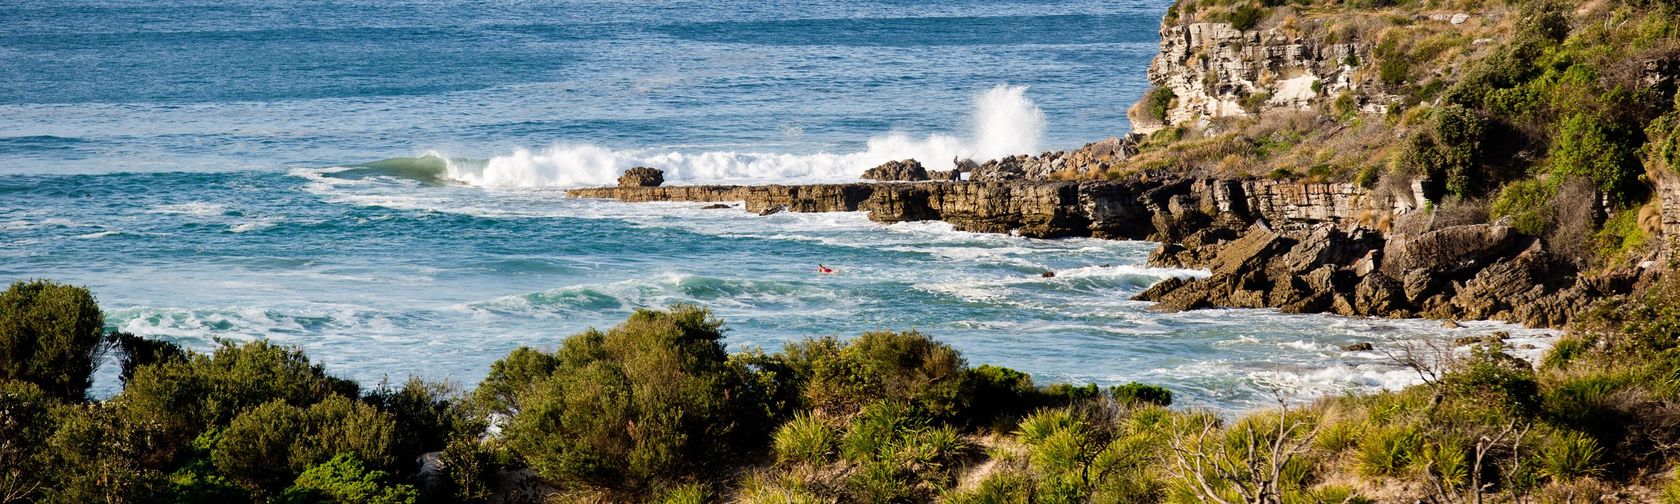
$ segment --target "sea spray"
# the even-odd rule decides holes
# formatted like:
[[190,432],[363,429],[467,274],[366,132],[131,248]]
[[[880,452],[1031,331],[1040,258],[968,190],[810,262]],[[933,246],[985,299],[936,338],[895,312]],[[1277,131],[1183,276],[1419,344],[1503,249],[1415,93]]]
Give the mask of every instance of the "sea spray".
[[789,154],[717,151],[696,153],[650,150],[615,150],[591,144],[560,143],[541,150],[522,149],[484,161],[454,159],[439,153],[430,153],[426,157],[445,161],[442,178],[466,185],[503,188],[564,188],[611,184],[625,169],[644,165],[664,170],[666,180],[679,183],[774,182],[830,182],[854,180],[867,169],[889,160],[916,159],[932,169],[950,169],[957,158],[983,161],[1011,155],[1037,153],[1047,123],[1043,112],[1026,95],[1026,86],[999,85],[975,96],[967,139],[939,132],[918,138],[902,132],[892,132],[869,138],[864,151],[845,154]]

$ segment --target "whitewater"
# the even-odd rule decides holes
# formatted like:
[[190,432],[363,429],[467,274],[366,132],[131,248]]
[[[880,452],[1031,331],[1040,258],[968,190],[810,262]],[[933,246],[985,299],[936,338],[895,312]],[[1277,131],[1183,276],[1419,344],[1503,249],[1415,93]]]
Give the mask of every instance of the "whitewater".
[[[858,213],[757,215],[690,204],[631,204],[565,198],[564,188],[610,184],[630,166],[662,168],[670,184],[845,182],[883,161],[914,158],[929,166],[1070,148],[1128,131],[1124,109],[1142,95],[1166,0],[1009,2],[978,1],[765,3],[724,0],[674,9],[659,3],[540,1],[472,7],[422,0],[367,3],[15,1],[0,8],[0,206],[0,282],[43,277],[90,287],[107,311],[107,327],[208,350],[219,340],[267,339],[300,347],[335,374],[369,383],[415,376],[473,386],[494,361],[519,346],[553,347],[569,334],[618,322],[638,308],[700,303],[725,320],[730,349],[775,349],[797,339],[885,329],[918,329],[958,348],[972,364],[991,363],[1030,372],[1039,382],[1154,383],[1172,388],[1186,404],[1233,410],[1268,404],[1278,392],[1297,399],[1402,386],[1417,379],[1380,352],[1401,342],[1510,330],[1530,356],[1544,347],[1546,334],[1482,322],[1446,331],[1435,323],[1235,310],[1159,314],[1128,298],[1164,278],[1206,273],[1146,266],[1152,243],[1085,239],[1048,240],[959,232],[937,221],[881,225]],[[97,395],[117,390],[115,366],[104,367],[95,385]],[[1379,352],[1343,352],[1344,344],[1372,342]],[[815,275],[819,262],[838,272]]]

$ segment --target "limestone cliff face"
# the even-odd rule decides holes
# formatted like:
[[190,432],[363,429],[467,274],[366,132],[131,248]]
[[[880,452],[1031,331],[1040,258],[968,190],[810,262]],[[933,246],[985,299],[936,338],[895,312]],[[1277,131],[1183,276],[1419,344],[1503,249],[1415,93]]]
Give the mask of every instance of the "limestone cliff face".
[[1171,90],[1176,98],[1167,111],[1164,123],[1134,109],[1130,115],[1134,132],[1146,134],[1170,125],[1193,124],[1215,118],[1248,116],[1265,109],[1307,109],[1361,86],[1356,74],[1360,61],[1369,59],[1369,45],[1357,41],[1333,42],[1320,38],[1298,36],[1280,29],[1240,32],[1229,23],[1181,21],[1170,18],[1161,27],[1160,52],[1153,60],[1147,75],[1152,85]]
[[1648,170],[1654,192],[1653,196],[1657,204],[1658,218],[1656,238],[1659,242],[1660,259],[1665,263],[1680,257],[1680,175],[1668,167],[1662,166],[1655,170]]

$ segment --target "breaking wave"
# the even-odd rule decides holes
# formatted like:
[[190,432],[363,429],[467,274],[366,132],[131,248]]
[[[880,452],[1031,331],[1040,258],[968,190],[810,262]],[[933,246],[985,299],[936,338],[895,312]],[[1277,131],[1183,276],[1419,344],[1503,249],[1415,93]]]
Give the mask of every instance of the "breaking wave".
[[937,133],[918,138],[898,131],[870,138],[862,152],[801,154],[719,151],[691,153],[650,149],[616,150],[592,144],[558,144],[539,150],[522,149],[486,160],[455,158],[435,151],[416,158],[395,158],[347,168],[336,176],[388,175],[432,183],[450,183],[499,188],[565,188],[610,184],[629,167],[646,166],[663,169],[666,180],[677,183],[698,183],[788,181],[815,182],[853,180],[869,168],[891,160],[916,159],[931,169],[951,169],[955,158],[983,160],[1038,151],[1046,122],[1043,112],[1026,96],[1026,86],[999,85],[975,96],[969,134],[965,137]]

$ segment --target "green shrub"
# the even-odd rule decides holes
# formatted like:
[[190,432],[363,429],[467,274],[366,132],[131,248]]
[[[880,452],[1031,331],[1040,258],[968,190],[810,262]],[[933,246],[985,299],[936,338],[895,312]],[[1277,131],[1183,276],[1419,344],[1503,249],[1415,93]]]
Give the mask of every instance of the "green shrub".
[[804,392],[805,406],[830,415],[844,417],[871,403],[882,401],[903,401],[934,418],[942,420],[960,420],[967,410],[969,397],[964,396],[965,380],[968,376],[966,364],[954,349],[918,332],[877,331],[865,333],[836,350],[834,342],[812,343],[830,348],[824,352],[790,351],[790,356],[805,355],[815,356],[792,367],[809,369]]
[[706,504],[714,501],[710,493],[706,487],[699,484],[690,483],[677,486],[665,492],[663,497],[658,501],[662,504]]
[[1409,75],[1410,67],[1405,55],[1395,55],[1393,56],[1381,58],[1379,62],[1379,80],[1385,84],[1392,86],[1398,86],[1405,83]]
[[211,459],[219,471],[254,491],[269,492],[281,490],[307,468],[347,453],[378,468],[390,467],[395,462],[393,436],[395,423],[390,415],[340,396],[332,396],[305,409],[277,400],[253,408],[238,416],[221,432],[211,453]]
[[825,462],[833,451],[836,443],[835,434],[828,426],[818,419],[806,414],[800,414],[780,427],[773,436],[774,450],[779,461],[783,463],[800,463],[819,464]]
[[1109,394],[1117,403],[1128,406],[1148,405],[1171,406],[1173,395],[1171,391],[1160,386],[1132,382],[1122,385],[1110,387]]
[[1565,432],[1554,436],[1541,447],[1539,455],[1542,470],[1546,475],[1559,482],[1571,482],[1580,478],[1599,475],[1603,472],[1598,461],[1603,452],[1595,439],[1578,432]]
[[50,458],[46,445],[56,429],[53,413],[54,402],[34,383],[15,380],[0,380],[0,496],[14,496],[18,499],[31,500],[51,478]]
[[495,476],[500,466],[493,453],[475,438],[465,437],[458,437],[449,441],[439,457],[442,481],[437,493],[447,497],[449,501],[461,503],[479,503],[488,502],[493,495]]
[[1551,204],[1557,193],[1560,185],[1553,179],[1537,178],[1512,182],[1503,188],[1490,206],[1489,212],[1492,217],[1511,217],[1511,227],[1518,231],[1531,236],[1543,236],[1547,229],[1552,226],[1556,209]]
[[353,382],[329,376],[321,366],[312,364],[300,350],[260,340],[241,344],[221,340],[212,355],[194,354],[184,361],[168,361],[137,367],[122,393],[113,400],[125,421],[143,427],[157,438],[166,460],[169,453],[210,428],[227,425],[234,417],[251,408],[276,400],[294,406],[309,406],[331,396],[351,398],[359,396],[359,386]]
[[1373,430],[1360,440],[1356,454],[1359,472],[1369,476],[1397,477],[1403,475],[1422,449],[1421,439],[1414,427],[1398,425]]
[[359,460],[351,454],[341,454],[323,463],[309,467],[298,476],[293,485],[285,490],[279,500],[285,504],[325,504],[346,503],[369,504],[412,504],[418,499],[418,493],[412,485],[393,484],[389,473],[368,468]]
[[86,289],[40,280],[15,282],[0,295],[0,380],[19,380],[36,384],[46,394],[61,399],[81,401],[92,382],[92,374],[98,365],[105,349],[104,319],[93,297]]
[[505,357],[493,363],[486,378],[480,382],[474,392],[474,398],[490,410],[503,415],[511,416],[517,413],[519,408],[518,399],[552,374],[560,365],[559,360],[553,355],[528,347],[518,347]]
[[1638,151],[1643,139],[1623,124],[1604,121],[1594,116],[1578,113],[1565,119],[1560,125],[1548,155],[1550,164],[1556,173],[1580,175],[1592,179],[1597,187],[1616,202],[1632,202],[1643,169],[1638,158]]
[[1142,108],[1146,118],[1165,124],[1172,104],[1177,97],[1175,93],[1171,88],[1163,87],[1153,87],[1146,93],[1143,100],[1144,104]]
[[486,428],[480,416],[470,411],[466,405],[454,399],[452,390],[448,385],[429,383],[412,376],[400,389],[383,385],[371,392],[362,400],[376,409],[391,416],[395,422],[393,437],[394,455],[399,464],[398,473],[404,475],[418,471],[418,458],[425,453],[442,450],[450,440],[458,437],[478,438]]
[[1484,343],[1473,346],[1469,357],[1460,361],[1441,377],[1441,391],[1446,397],[1471,407],[1490,408],[1527,415],[1535,410],[1539,401],[1539,387],[1534,373],[1527,362],[1503,353],[1503,345],[1496,343]]
[[1257,26],[1264,17],[1266,11],[1260,7],[1250,4],[1245,4],[1239,6],[1229,14],[1227,19],[1234,29],[1241,31],[1247,31]]
[[47,477],[50,484],[44,488],[44,502],[138,502],[163,494],[168,487],[165,475],[147,464],[143,448],[152,441],[142,431],[127,424],[109,408],[98,404],[65,405],[56,412],[57,429],[48,443],[53,468]]
[[586,485],[642,492],[707,471],[729,470],[718,461],[741,460],[744,453],[765,449],[768,433],[743,427],[743,415],[757,420],[765,405],[750,403],[751,394],[737,394],[742,385],[723,348],[721,324],[704,309],[679,306],[666,311],[639,310],[625,322],[604,333],[592,330],[567,338],[555,356],[558,362],[552,374],[516,396],[517,411],[503,431],[508,448],[543,478],[564,485]]
[[188,356],[187,351],[175,344],[170,342],[145,338],[126,333],[117,332],[110,335],[111,340],[122,355],[120,381],[125,384],[130,381],[135,370],[140,367],[168,362],[184,362]]

